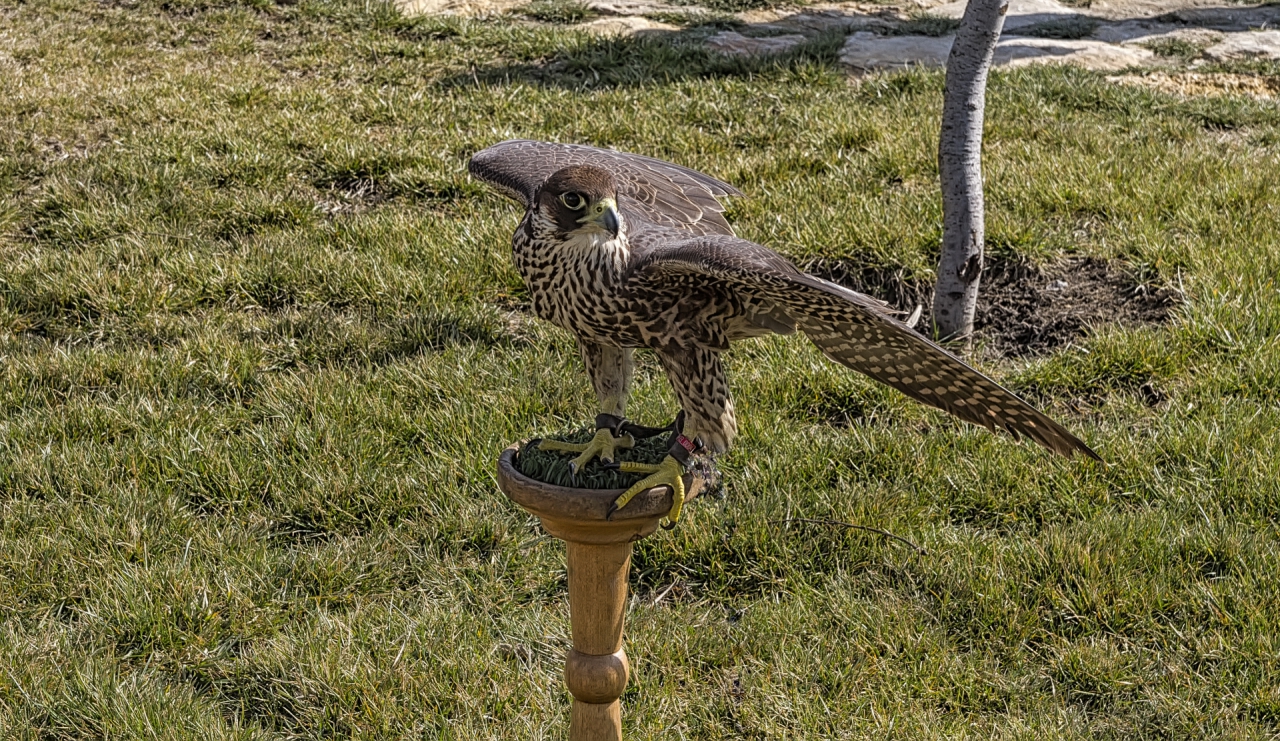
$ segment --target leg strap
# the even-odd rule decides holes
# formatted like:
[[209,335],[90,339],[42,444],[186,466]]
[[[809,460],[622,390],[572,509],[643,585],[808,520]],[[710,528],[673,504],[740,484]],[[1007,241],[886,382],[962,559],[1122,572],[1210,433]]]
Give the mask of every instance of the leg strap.
[[[678,429],[676,421],[663,427],[651,427],[635,424],[620,416],[600,412],[595,419],[596,429],[609,429],[616,438],[629,434],[635,439],[646,439],[662,433]],[[677,417],[678,422],[682,418]]]
[[687,470],[691,456],[703,449],[705,444],[698,438],[690,439],[683,434],[684,419],[685,415],[683,409],[672,424],[672,434],[668,442],[668,455],[677,461],[683,468]]

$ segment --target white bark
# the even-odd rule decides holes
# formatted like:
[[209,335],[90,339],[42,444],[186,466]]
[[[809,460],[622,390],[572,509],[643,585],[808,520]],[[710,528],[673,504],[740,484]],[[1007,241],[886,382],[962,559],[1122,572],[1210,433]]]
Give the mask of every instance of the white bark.
[[933,305],[934,332],[938,337],[967,340],[972,334],[975,309],[983,264],[984,211],[981,151],[987,76],[1010,0],[969,0],[948,58],[939,150],[939,164],[943,202],[944,232]]

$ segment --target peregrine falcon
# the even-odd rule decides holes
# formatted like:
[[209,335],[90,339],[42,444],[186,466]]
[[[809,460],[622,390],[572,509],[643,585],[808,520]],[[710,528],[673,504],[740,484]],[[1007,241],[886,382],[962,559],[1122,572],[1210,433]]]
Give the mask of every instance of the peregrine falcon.
[[544,441],[543,448],[579,453],[570,466],[578,468],[596,456],[612,462],[615,450],[633,445],[624,420],[636,348],[650,348],[664,368],[683,412],[668,455],[658,466],[623,462],[614,467],[649,475],[618,498],[614,508],[623,508],[638,491],[668,484],[675,494],[667,525],[677,522],[685,496],[681,477],[693,454],[718,455],[731,447],[737,426],[721,355],[734,341],[770,334],[804,333],[827,357],[965,421],[1027,437],[1057,454],[1099,457],[1075,436],[1004,388],[897,319],[885,303],[801,271],[777,253],[734,235],[718,198],[742,195],[735,187],[690,169],[652,158],[586,146],[511,139],[472,156],[468,170],[526,208],[512,239],[514,262],[528,288],[534,314],[573,333],[600,404],[596,436],[583,446]]

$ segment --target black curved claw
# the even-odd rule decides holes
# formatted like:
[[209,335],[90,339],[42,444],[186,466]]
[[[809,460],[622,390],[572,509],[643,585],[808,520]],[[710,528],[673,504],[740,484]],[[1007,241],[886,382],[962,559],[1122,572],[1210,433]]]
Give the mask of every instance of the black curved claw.
[[675,521],[667,521],[660,524],[660,527],[665,530],[671,530],[675,528],[677,524]]
[[607,462],[601,461],[601,467],[607,470],[615,471],[620,470],[620,462],[609,461]]
[[618,509],[616,502],[610,503],[610,505],[606,513],[606,520],[611,521],[613,515]]

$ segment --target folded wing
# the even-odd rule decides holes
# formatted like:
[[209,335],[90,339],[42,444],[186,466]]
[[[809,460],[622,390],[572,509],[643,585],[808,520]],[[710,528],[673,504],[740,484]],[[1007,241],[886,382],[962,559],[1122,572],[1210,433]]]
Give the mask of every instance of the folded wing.
[[919,401],[949,413],[964,421],[1030,438],[1051,451],[1067,456],[1079,453],[1098,459],[1095,452],[1070,432],[974,368],[889,315],[887,307],[879,301],[802,272],[769,249],[737,238],[711,235],[652,247],[632,269],[635,280],[661,280],[672,277],[696,275],[734,290],[746,301],[780,307],[827,357],[894,388]]
[[724,207],[717,198],[742,195],[737,189],[726,183],[688,168],[644,156],[580,145],[550,143],[527,140],[508,140],[477,152],[469,161],[469,171],[474,177],[487,182],[527,207],[539,186],[554,172],[569,165],[593,165],[612,172],[619,183],[620,206],[625,214],[636,215],[654,224],[679,228],[697,235],[714,234],[732,235],[732,230],[724,216]]

